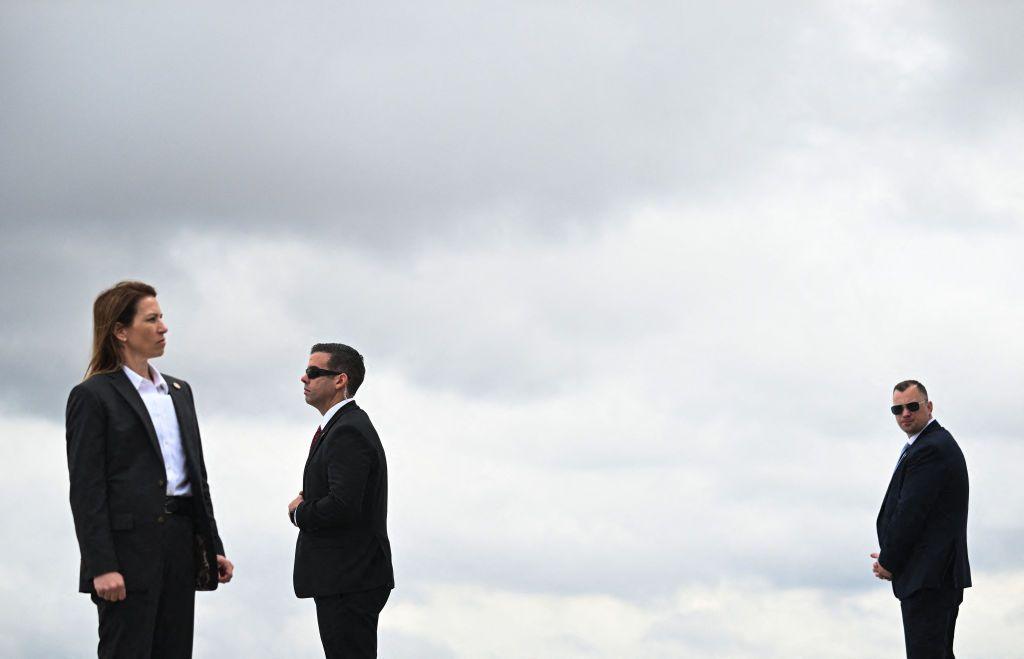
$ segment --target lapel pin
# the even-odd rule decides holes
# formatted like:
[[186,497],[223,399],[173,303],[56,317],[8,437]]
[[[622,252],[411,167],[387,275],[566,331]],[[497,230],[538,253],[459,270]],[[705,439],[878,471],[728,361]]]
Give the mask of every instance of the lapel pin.
[[174,388],[179,390],[181,389],[181,385],[177,382],[173,382],[172,385]]

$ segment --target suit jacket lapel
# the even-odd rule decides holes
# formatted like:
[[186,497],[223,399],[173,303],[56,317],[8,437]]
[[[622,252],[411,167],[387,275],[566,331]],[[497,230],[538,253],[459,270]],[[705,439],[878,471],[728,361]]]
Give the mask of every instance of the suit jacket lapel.
[[192,452],[194,444],[191,440],[194,417],[194,412],[183,390],[175,386],[176,382],[165,374],[164,378],[168,385],[168,391],[173,403],[182,440],[183,450],[189,465],[198,467],[199,463]]
[[315,454],[319,451],[324,442],[328,431],[342,415],[358,408],[354,401],[345,405],[334,414],[321,431],[321,435],[313,449],[308,455],[304,470],[308,469],[310,462]]
[[928,434],[937,430],[941,427],[937,421],[932,421],[921,432],[899,461],[892,475],[886,497],[887,502],[891,491],[892,491],[915,451],[919,449],[923,445],[923,441]]
[[126,401],[143,423],[152,446],[163,465],[163,456],[152,421],[139,393],[121,369],[110,374],[111,381],[115,389]]
[[927,435],[941,428],[937,421],[932,421],[924,428],[915,440],[913,444],[908,448],[896,470],[896,474],[905,469],[911,456],[925,444]]

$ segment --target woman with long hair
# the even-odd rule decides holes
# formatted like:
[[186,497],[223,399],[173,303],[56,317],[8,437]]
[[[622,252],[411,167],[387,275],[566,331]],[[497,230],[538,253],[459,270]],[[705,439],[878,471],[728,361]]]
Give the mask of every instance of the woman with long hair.
[[79,591],[90,594],[99,612],[99,657],[192,657],[195,590],[211,590],[231,580],[234,565],[227,559],[215,522],[192,393],[187,382],[161,373],[149,362],[165,353],[167,329],[154,287],[138,281],[124,281],[101,293],[95,300],[92,354],[84,381],[71,389],[66,410],[66,431],[71,507],[81,554]]

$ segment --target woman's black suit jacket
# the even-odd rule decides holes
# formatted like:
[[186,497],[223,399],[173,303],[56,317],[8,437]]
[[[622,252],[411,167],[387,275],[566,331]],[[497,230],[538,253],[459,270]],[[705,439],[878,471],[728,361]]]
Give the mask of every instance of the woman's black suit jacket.
[[[166,472],[156,433],[142,398],[125,373],[121,370],[96,374],[71,389],[66,410],[67,453],[70,481],[70,500],[81,556],[79,592],[93,593],[93,577],[116,570],[123,575],[127,591],[146,589],[158,580],[160,527],[165,521]],[[218,585],[216,556],[225,554],[215,521],[191,389],[186,382],[164,374],[178,419],[195,510],[196,590],[214,590]]]

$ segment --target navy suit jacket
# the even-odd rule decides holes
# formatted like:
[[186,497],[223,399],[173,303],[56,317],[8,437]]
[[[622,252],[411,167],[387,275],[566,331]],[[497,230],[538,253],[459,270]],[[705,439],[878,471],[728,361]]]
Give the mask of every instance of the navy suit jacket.
[[[120,571],[128,591],[143,590],[160,581],[160,524],[165,522],[166,471],[155,430],[142,398],[122,369],[96,374],[71,389],[66,410],[66,433],[71,507],[81,554],[79,591],[93,593],[93,577],[109,572]],[[213,590],[218,586],[216,555],[225,553],[215,522],[192,393],[186,382],[164,374],[179,424],[195,511],[196,590]]]
[[295,510],[295,520],[298,530],[293,578],[295,594],[301,598],[327,596],[394,586],[391,549],[387,532],[387,465],[382,444],[367,414],[352,401],[339,409],[322,429],[320,438],[310,452],[303,474],[303,503]]
[[951,434],[933,420],[921,433],[899,463],[892,476],[876,522],[880,551],[878,562],[893,574],[892,585],[895,596],[902,600],[922,589],[947,588],[965,588],[971,586],[966,534],[969,490],[968,475],[963,453]]

